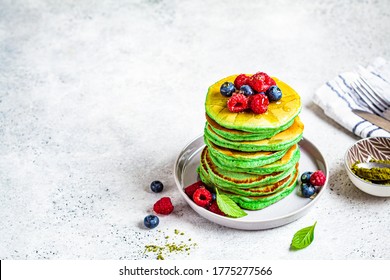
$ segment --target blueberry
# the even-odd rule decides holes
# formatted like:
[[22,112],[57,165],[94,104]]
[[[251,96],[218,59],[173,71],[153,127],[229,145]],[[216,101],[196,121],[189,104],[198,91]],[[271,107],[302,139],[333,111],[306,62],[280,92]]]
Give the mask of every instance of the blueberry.
[[314,172],[304,172],[301,176],[301,182],[304,183],[308,183],[310,182],[310,178],[313,173]]
[[212,194],[212,201],[215,201],[216,199],[216,193],[212,193],[214,192],[210,193]]
[[240,87],[240,93],[241,93],[247,96],[253,95],[254,93],[253,89],[248,85],[244,85]]
[[158,193],[162,191],[163,189],[163,184],[159,181],[153,181],[150,186],[150,187],[153,192]]
[[271,86],[266,92],[267,98],[268,96],[269,101],[277,101],[281,99],[282,97],[282,93],[280,89],[276,86]]
[[303,196],[307,198],[308,198],[315,194],[316,192],[316,188],[312,185],[307,183],[303,183],[301,186],[301,191]]
[[144,225],[148,228],[152,229],[158,226],[159,222],[159,218],[157,216],[153,215],[149,215],[144,218]]
[[223,96],[227,97],[231,97],[233,93],[234,93],[236,89],[233,83],[229,82],[226,82],[222,84],[220,88],[220,92]]

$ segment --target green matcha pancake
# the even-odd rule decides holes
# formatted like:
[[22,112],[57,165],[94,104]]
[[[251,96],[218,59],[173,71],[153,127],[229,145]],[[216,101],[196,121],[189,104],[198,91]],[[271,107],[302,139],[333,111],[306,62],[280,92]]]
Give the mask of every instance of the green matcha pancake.
[[218,81],[209,88],[206,98],[205,107],[207,115],[213,120],[221,126],[230,129],[245,131],[260,134],[274,134],[282,129],[286,129],[291,123],[291,122],[299,113],[301,109],[301,103],[300,96],[289,86],[283,82],[275,78],[272,78],[283,93],[283,97],[279,101],[270,103],[267,111],[263,114],[255,114],[249,110],[237,113],[230,112],[227,106],[227,98],[220,93],[220,88],[223,83],[228,82],[233,82],[237,75],[233,75]]
[[204,132],[204,136],[206,140],[211,142],[219,146],[240,151],[248,152],[263,151],[274,151],[283,150],[287,149],[301,140],[304,127],[303,123],[300,121],[299,117],[296,117],[293,124],[287,129],[281,132],[270,138],[256,141],[232,141],[222,137],[215,132],[210,125],[206,125]]
[[[233,194],[238,195],[250,197],[254,197],[267,196],[273,193],[275,193],[281,191],[281,190],[289,185],[295,176],[295,173],[299,171],[297,169],[293,169],[291,173],[289,175],[275,183],[266,185],[261,187],[249,188],[245,189],[237,188],[218,188],[219,190]],[[200,174],[199,174],[203,182],[204,181],[210,180],[208,178],[208,174],[206,173],[202,170],[199,170]],[[208,181],[210,186],[214,185],[209,181]]]
[[240,172],[263,175],[278,172],[284,171],[291,168],[293,166],[299,161],[300,157],[300,152],[299,148],[297,144],[295,144],[278,160],[274,162],[261,166],[257,166],[253,164],[249,167],[243,167],[237,165],[237,161],[226,160],[225,158],[216,156],[213,154],[211,149],[209,147],[209,153],[210,157],[215,164],[220,167],[229,171]]
[[262,140],[268,138],[269,138],[291,126],[293,124],[294,120],[292,120],[284,126],[283,127],[279,127],[279,129],[274,129],[260,133],[254,133],[226,128],[221,126],[212,119],[206,114],[206,116],[207,124],[211,126],[213,130],[214,131],[222,137],[232,141],[245,141],[245,140],[249,141]]
[[226,170],[219,167],[213,162],[208,153],[207,147],[206,146],[202,152],[200,168],[200,172],[204,174],[203,175],[208,177],[210,182],[212,182],[214,186],[225,190],[236,189],[240,189],[257,188],[273,184],[289,176],[295,167],[295,165],[289,169],[280,172],[276,172],[269,174],[262,175],[256,174],[252,174],[239,172],[235,172]]
[[208,148],[211,155],[216,158],[225,165],[230,166],[233,168],[253,168],[266,165],[274,162],[282,158],[286,154],[289,149],[277,151],[269,151],[247,152],[243,152],[222,147],[216,145],[205,138],[204,140]]
[[259,197],[251,196],[245,196],[228,192],[221,191],[220,193],[222,193],[228,196],[242,208],[250,210],[259,210],[269,206],[279,201],[291,193],[295,188],[297,184],[298,172],[295,172],[292,179],[289,184],[277,192],[264,196]]

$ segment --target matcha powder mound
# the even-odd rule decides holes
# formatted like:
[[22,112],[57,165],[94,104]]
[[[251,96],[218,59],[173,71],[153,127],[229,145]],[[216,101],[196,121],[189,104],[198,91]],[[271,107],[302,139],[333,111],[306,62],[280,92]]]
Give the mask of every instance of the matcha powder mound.
[[162,230],[157,231],[163,235],[163,237],[155,240],[162,240],[166,242],[161,245],[149,244],[145,246],[144,255],[148,255],[152,253],[156,255],[156,260],[164,260],[166,256],[173,254],[178,254],[178,253],[190,255],[191,250],[199,245],[189,242],[193,239],[189,238],[185,239],[181,238],[185,234],[177,229],[175,229],[173,237],[165,234]]

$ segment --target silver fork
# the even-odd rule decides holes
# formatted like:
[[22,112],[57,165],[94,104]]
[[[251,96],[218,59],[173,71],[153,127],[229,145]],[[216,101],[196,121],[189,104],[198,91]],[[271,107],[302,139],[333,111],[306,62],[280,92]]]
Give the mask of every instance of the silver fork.
[[356,94],[357,94],[372,112],[380,116],[390,120],[390,101],[386,100],[379,94],[377,92],[374,88],[367,80],[360,76],[353,82],[351,82],[351,85]]

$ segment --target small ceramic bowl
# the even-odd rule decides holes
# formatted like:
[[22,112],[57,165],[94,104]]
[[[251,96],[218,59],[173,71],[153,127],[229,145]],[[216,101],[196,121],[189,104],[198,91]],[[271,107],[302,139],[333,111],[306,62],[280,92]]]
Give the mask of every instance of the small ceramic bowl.
[[375,196],[386,197],[390,197],[390,186],[388,185],[375,184],[364,180],[359,177],[352,172],[351,167],[356,161],[365,162],[369,161],[370,159],[383,160],[390,160],[390,137],[372,137],[370,138],[366,138],[358,141],[347,150],[344,161],[347,172],[350,179],[356,187],[363,191],[367,193]]

